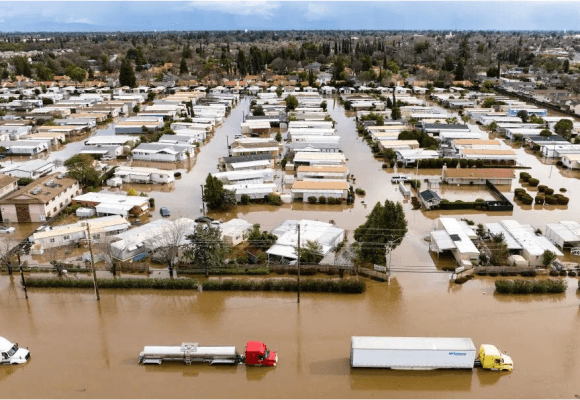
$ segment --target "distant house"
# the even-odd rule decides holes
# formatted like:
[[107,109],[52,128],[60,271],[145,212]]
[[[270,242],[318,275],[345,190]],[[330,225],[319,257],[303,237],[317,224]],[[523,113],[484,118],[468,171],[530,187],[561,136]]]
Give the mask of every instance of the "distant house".
[[224,171],[256,170],[262,169],[273,168],[274,166],[274,157],[269,154],[261,154],[257,155],[239,156],[225,157],[221,158],[221,166]]
[[47,174],[51,173],[54,169],[55,165],[52,161],[42,160],[32,160],[19,164],[15,165],[11,165],[1,170],[0,169],[0,173],[12,176],[18,178],[27,178],[36,179]]
[[89,192],[77,196],[72,199],[74,204],[79,204],[85,207],[94,207],[98,216],[121,215],[119,216],[127,217],[130,215],[135,216],[139,216],[149,209],[149,198],[147,197],[121,195],[113,193],[99,192]]
[[442,199],[440,197],[437,193],[431,190],[426,190],[424,191],[419,193],[419,198],[422,205],[428,210],[434,207],[438,207]]
[[253,225],[247,221],[240,219],[236,218],[223,223],[219,226],[221,238],[227,245],[231,246],[235,246],[245,241],[252,230]]
[[442,178],[445,183],[452,184],[470,184],[485,185],[487,180],[496,185],[510,185],[515,176],[515,175],[512,169],[504,168],[463,168],[459,169],[453,168],[445,168],[444,166],[443,171]]
[[0,142],[0,147],[3,147],[7,153],[15,155],[36,155],[45,151],[48,151],[48,147],[47,142],[43,141],[38,141],[19,140],[15,141],[6,141]]
[[185,160],[195,155],[195,146],[191,145],[180,145],[164,143],[142,143],[132,151],[134,161],[135,160],[165,162],[176,162]]
[[2,198],[18,189],[18,185],[17,184],[18,178],[14,177],[8,175],[0,174],[0,198]]
[[0,208],[3,220],[6,222],[43,222],[56,215],[70,204],[73,197],[81,193],[79,184],[75,179],[64,177],[58,174],[52,174],[39,179],[3,198],[0,202]]
[[294,182],[291,190],[293,199],[302,199],[305,203],[309,197],[316,197],[316,199],[322,196],[327,198],[331,197],[338,199],[347,200],[349,184],[345,181],[337,181],[325,179],[319,180],[303,180]]

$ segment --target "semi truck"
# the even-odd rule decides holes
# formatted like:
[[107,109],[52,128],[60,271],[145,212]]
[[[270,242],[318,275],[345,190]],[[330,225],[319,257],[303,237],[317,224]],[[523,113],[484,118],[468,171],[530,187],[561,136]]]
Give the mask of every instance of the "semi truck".
[[2,337],[0,337],[0,364],[23,364],[27,362],[30,357],[30,353],[28,349],[23,348],[19,348],[18,343],[13,343]]
[[351,346],[350,361],[351,367],[400,369],[405,370],[460,369],[471,369],[477,367],[493,370],[509,371],[513,370],[513,361],[509,356],[500,352],[495,346],[488,344],[481,345],[478,354],[471,338],[412,337],[364,337],[358,336],[351,338]]
[[245,350],[244,354],[240,354],[234,346],[199,346],[198,343],[188,342],[181,343],[181,346],[145,346],[139,357],[139,363],[144,364],[160,364],[164,361],[181,361],[188,365],[195,363],[226,364],[232,365],[243,364],[254,366],[275,366],[278,361],[278,356],[276,352],[270,351],[264,343],[259,341],[248,341]]

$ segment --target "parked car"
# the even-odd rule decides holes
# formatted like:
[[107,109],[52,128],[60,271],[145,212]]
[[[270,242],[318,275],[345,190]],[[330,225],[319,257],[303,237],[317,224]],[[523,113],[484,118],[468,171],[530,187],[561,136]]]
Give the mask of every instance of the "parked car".
[[113,157],[108,155],[105,155],[100,158],[100,161],[112,161],[114,158]]
[[6,234],[10,234],[16,231],[14,227],[8,227],[0,226],[0,233]]
[[170,210],[166,207],[161,207],[160,209],[160,213],[162,217],[169,217],[171,214]]
[[209,217],[205,217],[203,216],[195,219],[195,222],[200,223],[207,223],[209,224],[212,220],[213,222],[213,218]]
[[409,179],[407,176],[401,175],[396,175],[392,177],[391,178],[391,182],[394,183],[404,182],[408,180]]

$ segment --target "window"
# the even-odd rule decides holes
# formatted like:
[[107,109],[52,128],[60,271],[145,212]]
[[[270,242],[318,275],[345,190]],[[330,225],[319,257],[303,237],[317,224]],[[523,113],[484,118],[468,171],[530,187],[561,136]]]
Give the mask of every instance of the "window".
[[55,238],[52,238],[48,241],[50,241],[50,243],[55,243]]
[[70,239],[70,235],[64,235],[63,238],[65,240],[69,240]]
[[54,206],[53,211],[56,212],[57,210],[56,206],[55,208]]
[[93,239],[98,240],[101,238],[100,232],[99,234],[93,234]]

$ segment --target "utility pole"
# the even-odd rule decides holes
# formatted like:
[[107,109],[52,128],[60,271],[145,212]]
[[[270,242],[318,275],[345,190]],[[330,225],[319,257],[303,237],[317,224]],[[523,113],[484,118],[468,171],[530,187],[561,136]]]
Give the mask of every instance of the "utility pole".
[[205,203],[203,199],[204,195],[204,185],[202,185],[204,184],[200,185],[202,190],[202,208],[203,216],[206,216],[205,209]]
[[100,298],[97,281],[95,268],[94,265],[94,261],[92,247],[92,241],[90,231],[90,226],[88,222],[87,225],[88,241],[91,260],[91,265],[93,278],[96,297],[97,301],[101,300],[100,299]]
[[301,249],[300,236],[300,221],[297,226],[297,241],[298,245],[297,250],[298,248],[297,271],[297,302],[299,305],[300,301],[300,253]]
[[25,298],[28,299],[27,290],[25,282],[25,280],[23,272],[22,265],[20,257],[20,251],[18,251],[17,255],[19,267],[23,289],[25,294]]

